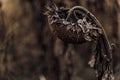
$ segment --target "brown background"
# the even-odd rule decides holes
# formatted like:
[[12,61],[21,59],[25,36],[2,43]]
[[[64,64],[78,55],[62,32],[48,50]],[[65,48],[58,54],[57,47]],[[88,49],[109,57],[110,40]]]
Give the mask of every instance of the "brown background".
[[[93,80],[97,79],[95,77],[94,70],[89,67],[88,62],[90,58],[91,52],[90,54],[91,44],[81,44],[69,45],[65,43],[53,36],[49,28],[48,22],[47,21],[47,17],[42,14],[46,11],[45,7],[47,0],[0,0],[1,4],[0,13],[0,80],[44,80],[44,78],[47,80]],[[117,44],[115,48],[113,53],[114,59],[114,68],[116,80],[120,80],[120,26],[120,0],[55,0],[57,6],[65,6],[69,8],[73,6],[78,5],[82,6],[86,8],[96,16],[103,26],[111,43],[113,43]]]

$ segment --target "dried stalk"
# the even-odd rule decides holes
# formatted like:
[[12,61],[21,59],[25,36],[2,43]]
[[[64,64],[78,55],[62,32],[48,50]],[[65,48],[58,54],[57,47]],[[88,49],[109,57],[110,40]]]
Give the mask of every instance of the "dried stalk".
[[75,66],[76,68],[75,63],[74,55],[75,53],[73,50],[73,45],[68,45],[68,47],[66,51],[64,56],[63,61],[64,62],[62,66],[63,66],[63,71],[62,75],[63,73],[62,80],[76,80],[76,71]]

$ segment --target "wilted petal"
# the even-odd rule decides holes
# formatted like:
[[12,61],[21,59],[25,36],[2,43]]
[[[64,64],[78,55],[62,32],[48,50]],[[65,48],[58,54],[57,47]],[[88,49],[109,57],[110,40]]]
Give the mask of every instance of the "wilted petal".
[[80,29],[77,25],[76,31],[77,29],[77,34],[81,31],[81,27]]
[[69,24],[66,28],[68,29],[66,30],[69,30],[73,27],[70,25]]
[[92,56],[92,57],[88,64],[91,66],[89,67],[94,67],[95,61],[95,56]]

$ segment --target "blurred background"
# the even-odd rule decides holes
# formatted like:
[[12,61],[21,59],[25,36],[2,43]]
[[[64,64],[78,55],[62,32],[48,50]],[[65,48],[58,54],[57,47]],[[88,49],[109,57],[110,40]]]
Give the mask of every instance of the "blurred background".
[[[91,44],[86,43],[81,45],[79,44],[73,44],[69,45],[69,44],[63,42],[55,37],[50,31],[48,23],[47,18],[44,14],[45,10],[46,10],[45,5],[46,7],[47,0],[0,0],[0,80],[96,80],[94,70],[89,67],[88,62],[90,59],[91,54],[90,50],[91,48]],[[114,60],[114,68],[116,80],[120,80],[120,26],[120,0],[54,0],[58,7],[63,6],[69,8],[70,8],[76,5],[82,6],[86,8],[95,15],[100,22],[103,26],[106,32],[110,42],[113,43],[117,44],[113,52]]]

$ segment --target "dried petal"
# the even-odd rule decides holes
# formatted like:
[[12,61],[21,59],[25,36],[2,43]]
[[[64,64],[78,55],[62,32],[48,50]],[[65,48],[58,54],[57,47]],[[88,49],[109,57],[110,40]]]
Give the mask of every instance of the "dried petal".
[[66,28],[68,29],[66,30],[69,30],[73,27],[70,25],[69,24]]
[[88,64],[91,65],[89,66],[93,68],[95,64],[95,57],[94,54]]
[[77,29],[75,30],[77,30],[77,34],[82,31],[81,30],[77,25]]

